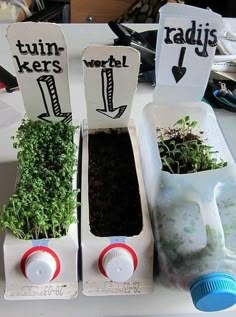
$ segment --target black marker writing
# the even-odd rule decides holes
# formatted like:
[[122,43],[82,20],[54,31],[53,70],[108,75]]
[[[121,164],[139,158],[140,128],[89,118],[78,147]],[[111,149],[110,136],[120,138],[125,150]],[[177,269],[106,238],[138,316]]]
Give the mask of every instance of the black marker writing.
[[104,107],[103,109],[96,109],[98,112],[111,118],[112,119],[117,119],[121,117],[125,111],[127,107],[127,105],[123,105],[116,107],[114,107],[113,102],[114,82],[113,77],[113,69],[111,68],[106,68],[108,69],[103,69],[101,70],[102,88],[102,92]]
[[26,55],[49,56],[55,55],[56,56],[60,56],[62,51],[64,51],[64,47],[61,47],[59,46],[55,43],[43,43],[43,42],[40,38],[37,43],[33,43],[27,44],[29,43],[23,43],[19,40],[17,40],[16,46],[18,49],[20,54],[25,55]]
[[40,114],[38,117],[40,119],[49,122],[63,122],[67,123],[71,122],[72,118],[72,113],[70,112],[62,112],[57,90],[56,85],[55,79],[53,75],[42,75],[44,76],[40,76],[37,80],[42,96],[43,101],[45,109],[45,112]]
[[36,72],[41,73],[39,72],[51,73],[49,72],[59,73],[63,71],[62,67],[60,65],[60,61],[56,60],[50,61],[45,60],[41,61],[34,61],[31,63],[27,61],[23,61],[21,62],[18,56],[14,55],[13,58],[15,59],[19,74],[20,73],[29,73]]
[[106,60],[95,60],[91,59],[90,61],[84,60],[83,61],[86,66],[86,67],[90,67],[93,68],[93,67],[97,68],[101,67],[102,68],[114,68],[129,67],[126,63],[126,61],[127,57],[123,55],[121,60],[115,59],[113,55],[109,55],[111,56]]
[[[54,55],[56,57],[61,55],[65,48],[53,42],[50,43],[46,42],[44,43],[42,39],[40,39],[36,42],[32,43],[24,43],[20,40],[17,40],[16,44],[17,50],[18,48],[19,55],[14,55],[13,58],[15,59],[19,74],[20,73],[34,73],[32,72],[41,73],[51,73],[49,72],[57,73],[61,73],[63,70],[60,65],[60,61],[56,59],[53,60]],[[38,59],[34,61],[28,61],[22,60],[23,56],[28,56],[26,55],[37,56],[42,56],[46,59],[42,60]],[[51,56],[50,60],[46,60],[47,56]]]
[[198,47],[195,48],[195,53],[199,56],[204,57],[208,56],[207,46],[213,47],[217,45],[216,29],[210,29],[209,24],[210,23],[206,23],[204,27],[200,23],[197,29],[197,24],[195,20],[191,20],[191,27],[186,30],[182,28],[165,27],[166,34],[165,35],[164,42],[167,44],[182,44],[186,43],[191,45],[202,46],[202,49]]

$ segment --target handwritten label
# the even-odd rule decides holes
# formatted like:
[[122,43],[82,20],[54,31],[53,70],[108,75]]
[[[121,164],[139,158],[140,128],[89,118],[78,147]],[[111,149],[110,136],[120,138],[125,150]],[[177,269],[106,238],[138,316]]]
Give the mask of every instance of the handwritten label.
[[199,101],[202,97],[208,81],[217,42],[217,37],[221,24],[221,17],[217,14],[211,11],[185,5],[181,6],[174,4],[167,4],[161,8],[161,12],[156,51],[156,80],[157,84],[154,97],[159,102],[171,103],[181,101],[187,101],[194,100]]
[[83,58],[84,76],[85,93],[87,109],[88,125],[89,128],[112,128],[127,127],[132,105],[133,96],[137,86],[138,72],[139,71],[140,57],[138,52],[132,48],[124,47],[98,46],[100,47],[89,47],[85,50]]
[[28,117],[33,120],[41,120],[49,122],[64,122],[69,123],[72,119],[69,90],[68,69],[67,49],[62,31],[60,25],[45,23],[45,24],[29,22],[31,23],[14,24],[9,26],[7,36],[9,42],[17,77]]
[[[214,47],[217,45],[217,39],[216,34],[217,30],[214,28],[210,30],[209,23],[205,23],[206,28],[203,28],[203,25],[200,23],[197,28],[197,23],[194,19],[190,22],[192,23],[191,27],[190,27],[185,30],[181,27],[177,28],[168,26],[164,28],[166,32],[164,40],[165,44],[179,44],[181,45],[185,43],[191,45],[195,46],[194,50],[197,56],[206,57],[208,56],[207,46]],[[199,48],[202,47],[202,50]]]
[[130,67],[126,64],[127,58],[126,56],[122,56],[122,60],[119,60],[115,59],[113,55],[109,55],[111,56],[106,60],[97,60],[91,59],[93,60],[88,61],[84,59],[83,60],[84,63],[86,67],[96,67],[96,68],[100,67],[104,68],[107,67],[111,68],[115,67],[117,68],[126,67]]
[[[60,60],[42,60],[40,61],[36,60],[31,63],[24,60],[24,56],[30,55],[35,57],[42,56],[40,57],[53,56],[60,56],[65,49],[64,47],[60,47],[55,43],[44,43],[42,39],[38,39],[38,43],[30,43],[32,44],[23,43],[19,40],[16,41],[16,46],[18,49],[18,55],[14,55],[13,58],[15,59],[18,69],[19,73],[29,72],[27,73],[37,72],[42,73],[40,72],[51,73],[49,72],[59,73],[63,71],[62,67],[60,65]],[[21,60],[19,56],[23,56]]]

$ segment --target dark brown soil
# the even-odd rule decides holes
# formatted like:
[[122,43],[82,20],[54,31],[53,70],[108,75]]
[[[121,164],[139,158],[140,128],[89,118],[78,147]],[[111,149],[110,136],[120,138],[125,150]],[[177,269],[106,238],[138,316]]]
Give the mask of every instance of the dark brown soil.
[[109,236],[129,236],[138,235],[142,229],[142,216],[138,182],[135,165],[132,147],[129,134],[127,130],[119,134],[115,129],[110,129],[108,133],[102,132],[89,135],[89,169],[88,173],[89,183],[89,205],[90,227],[91,231],[94,235],[102,237]]
[[175,140],[176,143],[182,143],[185,141],[191,141],[196,140],[200,142],[201,143],[203,143],[203,138],[202,140],[201,135],[205,132],[201,131],[200,130],[199,135],[191,132],[189,132],[183,136],[181,132],[181,129],[177,128],[173,128],[161,129],[157,128],[156,130],[159,136],[160,134],[164,135],[166,140],[171,140]]

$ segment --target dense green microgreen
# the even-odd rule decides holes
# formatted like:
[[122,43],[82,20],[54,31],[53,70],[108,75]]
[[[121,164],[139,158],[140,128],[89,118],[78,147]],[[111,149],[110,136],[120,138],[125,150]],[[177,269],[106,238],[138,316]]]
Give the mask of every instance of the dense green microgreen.
[[15,193],[11,196],[7,205],[3,207],[0,217],[0,227],[7,229],[19,238],[24,239],[57,238],[66,234],[70,225],[75,221],[74,211],[77,205],[76,197],[77,195],[77,190],[73,190],[72,183],[72,178],[75,171],[76,156],[76,146],[73,141],[74,135],[77,127],[63,123],[54,123],[54,124],[38,121],[33,121],[24,119],[16,134],[13,145],[18,151],[19,180],[16,187]]
[[226,166],[228,163],[222,160],[218,161],[214,156],[217,152],[212,150],[212,146],[205,144],[201,136],[202,132],[198,133],[194,133],[193,130],[197,125],[197,121],[192,121],[189,116],[180,119],[175,123],[174,128],[162,129],[157,129],[159,150],[161,158],[163,170],[175,174],[193,173],[196,172],[221,168]]

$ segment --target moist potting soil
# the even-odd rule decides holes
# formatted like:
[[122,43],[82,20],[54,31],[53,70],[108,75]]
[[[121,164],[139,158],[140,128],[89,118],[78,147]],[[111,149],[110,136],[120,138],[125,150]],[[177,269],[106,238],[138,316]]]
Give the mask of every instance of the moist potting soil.
[[109,129],[108,132],[99,132],[89,135],[89,169],[88,173],[89,191],[89,209],[90,229],[93,234],[100,237],[111,236],[129,236],[138,235],[142,229],[142,216],[138,182],[132,146],[129,134],[127,130],[121,132],[114,129]]

